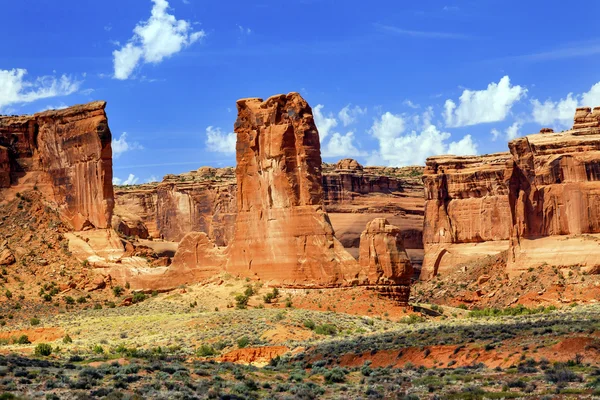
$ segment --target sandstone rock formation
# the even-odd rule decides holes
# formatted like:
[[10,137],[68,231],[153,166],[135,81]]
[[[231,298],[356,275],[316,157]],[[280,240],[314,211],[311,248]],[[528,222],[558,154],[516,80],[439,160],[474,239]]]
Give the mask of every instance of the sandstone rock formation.
[[[234,168],[214,168],[205,167],[180,175],[167,175],[161,183],[115,187],[115,218],[112,225],[127,236],[149,237],[179,242],[188,231],[205,232],[218,246],[225,246],[231,242],[235,223],[237,187]],[[346,159],[334,164],[322,163],[322,178],[325,210],[328,214],[338,239],[354,257],[358,257],[360,236],[366,223],[377,217],[384,217],[401,229],[404,242],[413,264],[420,265],[423,257],[422,229],[423,221],[423,186],[421,181],[422,167],[395,168],[383,167],[362,167],[356,160]]]
[[510,210],[508,198],[508,188],[506,181],[507,164],[511,159],[510,153],[499,153],[482,156],[443,156],[428,158],[424,175],[425,195],[426,200],[425,209],[424,236],[425,256],[421,273],[421,279],[429,279],[447,269],[476,258],[499,252],[507,248],[510,235]]
[[387,295],[395,298],[403,303],[407,303],[410,292],[410,283],[414,272],[409,258],[404,248],[401,232],[399,228],[391,224],[384,218],[377,218],[368,223],[360,239],[360,254],[359,261],[362,269],[367,278],[368,284],[377,286],[377,289]]
[[319,136],[314,122],[311,108],[298,93],[270,97],[265,101],[255,98],[238,100],[238,118],[234,126],[237,136],[236,154],[237,200],[237,212],[234,238],[230,246],[226,271],[243,276],[256,277],[269,282],[289,286],[326,286],[337,285],[357,279],[360,268],[358,264],[335,237],[333,228],[323,207],[323,198]]
[[561,267],[580,266],[591,272],[600,272],[600,184],[600,108],[577,108],[572,131],[557,132],[545,127],[539,133],[516,139],[509,143],[510,152],[476,157],[457,157],[451,156],[433,157],[428,160],[424,178],[426,197],[424,234],[425,256],[421,277],[426,279],[479,257],[508,250],[507,272],[511,275],[545,264]]
[[19,191],[36,188],[43,192],[47,199],[52,201],[58,206],[63,220],[77,230],[87,227],[105,228],[110,226],[113,207],[111,133],[109,129],[105,112],[105,102],[95,102],[59,110],[46,111],[29,116],[18,116],[14,117],[0,116],[0,187],[7,188],[0,193],[1,200],[10,200]]
[[184,283],[200,282],[218,275],[223,269],[225,258],[222,250],[211,241],[206,233],[200,232],[190,232],[181,240],[172,263],[173,267],[166,273],[167,277],[174,277]]
[[509,252],[508,266],[509,274],[545,263],[558,266],[579,265],[594,271],[600,270],[600,253],[593,244],[590,250],[590,243],[600,240],[592,235],[600,233],[600,151],[600,107],[595,108],[578,108],[575,115],[573,129],[565,132],[547,132],[531,135],[511,141],[509,146],[514,162],[511,166],[507,180],[510,187],[511,223],[511,248]]

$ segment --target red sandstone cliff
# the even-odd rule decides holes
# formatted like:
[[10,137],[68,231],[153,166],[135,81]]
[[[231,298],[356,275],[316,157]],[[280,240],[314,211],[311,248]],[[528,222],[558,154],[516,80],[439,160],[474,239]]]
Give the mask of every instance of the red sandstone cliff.
[[258,277],[266,281],[289,286],[323,286],[336,285],[358,278],[359,265],[335,237],[334,232],[323,206],[323,198],[319,136],[313,118],[311,108],[298,93],[270,97],[265,102],[261,99],[245,99],[237,101],[238,117],[235,126],[237,137],[236,153],[237,201],[238,213],[236,217],[235,232],[228,254],[227,271],[241,276]]
[[510,212],[508,198],[508,188],[505,181],[506,165],[511,159],[510,153],[499,153],[490,155],[461,157],[451,156],[432,157],[428,159],[424,175],[425,195],[426,200],[425,211],[424,234],[425,257],[421,273],[422,279],[428,279],[448,268],[452,268],[456,265],[487,254],[499,252],[506,247],[510,234]]
[[105,228],[110,226],[113,209],[112,163],[111,135],[105,112],[105,102],[95,102],[59,110],[46,111],[29,116],[0,117],[0,186],[6,188],[0,194],[3,200],[11,199],[17,192],[27,189],[39,189],[47,199],[55,202],[59,209],[63,220],[77,230],[87,227]]

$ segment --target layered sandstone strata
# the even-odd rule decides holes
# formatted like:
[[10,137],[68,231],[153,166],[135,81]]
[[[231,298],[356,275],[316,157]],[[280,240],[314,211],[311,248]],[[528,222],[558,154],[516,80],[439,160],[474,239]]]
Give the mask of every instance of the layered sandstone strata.
[[369,285],[376,286],[379,291],[404,303],[408,302],[410,291],[410,284],[413,273],[411,262],[405,250],[401,232],[399,228],[391,224],[384,218],[377,218],[367,224],[365,231],[361,234],[360,243],[360,252],[359,261],[363,272],[366,276]]
[[425,195],[425,211],[424,238],[425,256],[421,273],[421,279],[428,279],[457,265],[490,254],[494,254],[507,248],[510,235],[510,221],[511,215],[508,197],[509,188],[506,183],[507,164],[512,160],[510,153],[499,153],[482,156],[441,156],[428,159],[424,175]]
[[[234,168],[217,168],[203,167],[195,171],[179,175],[167,175],[161,183],[115,187],[115,216],[113,224],[119,231],[129,236],[160,238],[169,241],[179,241],[187,233],[192,231],[205,232],[218,246],[226,246],[232,239],[235,220],[237,188]],[[423,167],[392,168],[386,167],[362,167],[356,160],[346,159],[336,164],[322,163],[322,177],[325,208],[339,240],[353,256],[358,257],[360,237],[366,223],[377,217],[384,217],[401,229],[405,246],[414,264],[420,265],[423,257],[422,229],[423,221],[423,186],[421,180]]]
[[236,153],[237,203],[238,213],[236,217],[234,238],[229,248],[226,270],[237,275],[258,278],[276,284],[291,286],[328,286],[337,285],[357,279],[360,268],[358,264],[335,237],[333,228],[323,207],[323,197],[319,135],[314,122],[311,108],[298,93],[270,97],[265,101],[255,98],[238,100],[237,104],[238,116],[235,126],[237,137]]
[[572,130],[561,132],[547,132],[531,135],[511,141],[509,146],[514,162],[508,173],[510,191],[511,219],[512,227],[508,266],[509,274],[544,263],[560,266],[579,265],[596,272],[600,267],[600,251],[590,251],[589,245],[600,240],[595,234],[600,234],[600,144],[600,108],[577,108]]
[[179,175],[167,175],[161,183],[139,185],[128,187],[117,187],[115,192],[116,200],[115,214],[125,223],[121,232],[136,236],[138,221],[146,226],[149,237],[179,242],[188,232],[205,232],[218,246],[226,246],[232,238],[236,211],[236,187],[234,168],[217,168],[203,167],[195,171]]
[[6,188],[0,194],[3,200],[11,199],[17,192],[28,189],[38,189],[45,195],[46,199],[55,202],[60,211],[62,219],[77,231],[87,227],[106,228],[110,226],[113,209],[112,163],[111,135],[105,112],[106,102],[94,102],[64,109],[43,112],[28,116],[18,116],[14,117],[0,116],[0,187]]

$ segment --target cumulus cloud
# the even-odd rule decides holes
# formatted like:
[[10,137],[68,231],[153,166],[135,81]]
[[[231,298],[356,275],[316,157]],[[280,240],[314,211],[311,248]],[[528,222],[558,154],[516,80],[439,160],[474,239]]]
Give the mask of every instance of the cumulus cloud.
[[364,155],[366,154],[355,147],[354,142],[354,132],[348,132],[344,135],[334,132],[327,144],[322,147],[322,155],[327,158],[340,157],[356,157]]
[[553,101],[549,99],[543,102],[543,103],[537,99],[532,100],[533,111],[532,114],[534,121],[542,125],[547,125],[556,124],[561,127],[569,127],[572,125],[575,109],[580,106],[587,106],[592,107],[600,105],[600,81],[591,87],[589,91],[577,96],[570,92],[565,98],[558,101]]
[[[449,141],[451,134],[440,130],[432,123],[432,111],[428,110],[418,119],[412,118],[412,124],[401,115],[397,115],[387,112],[374,121],[369,133],[379,141],[379,151],[372,155],[369,161],[370,164],[381,163],[392,166],[423,165],[427,157],[443,154],[466,155],[477,154],[477,146],[470,135],[466,135],[458,141]],[[413,125],[414,129],[408,130],[408,125]],[[416,121],[421,121],[420,125],[415,124]]]
[[212,126],[206,127],[206,133],[207,137],[206,141],[206,145],[209,151],[217,152],[227,154],[235,154],[236,150],[236,141],[237,137],[234,132],[228,133],[223,133],[220,128],[215,128]]
[[152,0],[154,3],[149,20],[139,22],[135,28],[133,37],[120,49],[113,52],[114,64],[114,78],[124,80],[130,77],[138,64],[143,63],[151,63],[156,64],[186,48],[206,36],[204,30],[193,31],[191,22],[183,20],[178,20],[175,16],[168,13],[169,3],[165,0]]
[[325,106],[321,104],[319,104],[313,108],[313,115],[315,123],[319,132],[320,140],[322,144],[325,138],[329,135],[331,129],[335,128],[338,123],[335,117],[331,113],[326,116],[321,111]]
[[[313,116],[319,133],[322,152],[322,156],[326,158],[341,157],[356,157],[366,154],[358,149],[354,143],[355,139],[353,130],[343,134],[334,130],[338,125],[338,119],[331,113],[325,115],[321,110],[325,107],[319,103],[313,110]],[[362,109],[356,105],[353,109],[348,105],[338,112],[338,117],[345,127],[356,122],[359,116],[366,113],[366,108]]]
[[112,147],[113,157],[116,158],[120,157],[123,153],[134,150],[140,150],[144,147],[137,142],[127,142],[127,133],[124,131],[118,139],[114,138],[113,137],[111,145]]
[[367,112],[366,108],[363,109],[357,106],[351,108],[351,106],[347,105],[338,113],[338,117],[342,122],[343,126],[348,126],[356,122],[359,116],[363,115]]
[[113,177],[113,185],[134,185],[138,183],[139,179],[138,177],[137,177],[133,174],[129,174],[128,178],[124,180],[117,177]]
[[445,121],[447,127],[457,127],[468,126],[483,123],[496,122],[504,120],[510,111],[513,105],[526,95],[527,89],[517,85],[511,86],[510,80],[508,76],[503,76],[497,84],[493,82],[488,85],[487,89],[476,91],[465,89],[460,97],[458,106],[452,99],[447,99],[444,106],[445,110]]
[[0,112],[6,107],[15,104],[29,103],[41,99],[51,98],[61,96],[66,96],[74,93],[79,90],[81,83],[66,75],[58,77],[54,76],[46,76],[38,77],[33,80],[26,80],[27,69],[0,70]]
[[491,130],[492,137],[492,141],[496,141],[499,137],[505,137],[509,141],[514,139],[520,136],[520,130],[522,126],[522,122],[516,121],[511,125],[503,132],[495,128]]

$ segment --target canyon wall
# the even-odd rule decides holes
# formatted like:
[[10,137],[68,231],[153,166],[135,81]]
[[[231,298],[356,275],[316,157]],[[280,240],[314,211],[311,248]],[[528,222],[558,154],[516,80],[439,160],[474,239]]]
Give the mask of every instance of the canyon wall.
[[512,275],[543,264],[558,266],[581,266],[592,272],[600,270],[600,253],[597,247],[600,241],[600,178],[600,108],[577,108],[573,129],[559,133],[545,127],[538,133],[513,140],[508,144],[511,152],[469,157],[444,156],[428,158],[424,176],[426,204],[425,209],[424,238],[425,256],[420,278],[427,279],[457,268],[462,264],[503,251],[508,251],[507,274]]
[[53,201],[57,206],[64,222],[77,231],[87,227],[105,228],[110,227],[114,204],[112,181],[112,162],[111,135],[105,112],[106,102],[95,102],[63,109],[47,111],[28,116],[0,116],[0,187],[5,188],[0,193],[1,200],[10,200],[20,191],[34,189],[41,191],[47,200]]
[[569,266],[578,265],[596,273],[600,268],[600,253],[598,249],[600,226],[600,106],[594,109],[580,108],[576,111],[573,129],[561,133],[548,130],[511,141],[509,146],[514,162],[508,172],[509,176],[511,215],[511,246],[509,251],[508,272],[512,274],[544,263],[557,266]]
[[[193,231],[204,232],[219,246],[225,246],[231,242],[235,220],[237,188],[234,168],[217,168],[203,167],[195,171],[179,175],[167,175],[161,183],[115,187],[115,217],[113,226],[128,236],[160,238],[170,241],[180,241],[186,233]],[[422,167],[393,168],[385,167],[363,167],[354,160],[345,159],[335,164],[322,163],[323,196],[325,209],[336,232],[336,236],[353,256],[358,257],[360,236],[366,224],[374,218],[383,217],[401,229],[404,243],[414,264],[420,265],[423,257],[422,230],[423,220]]]

